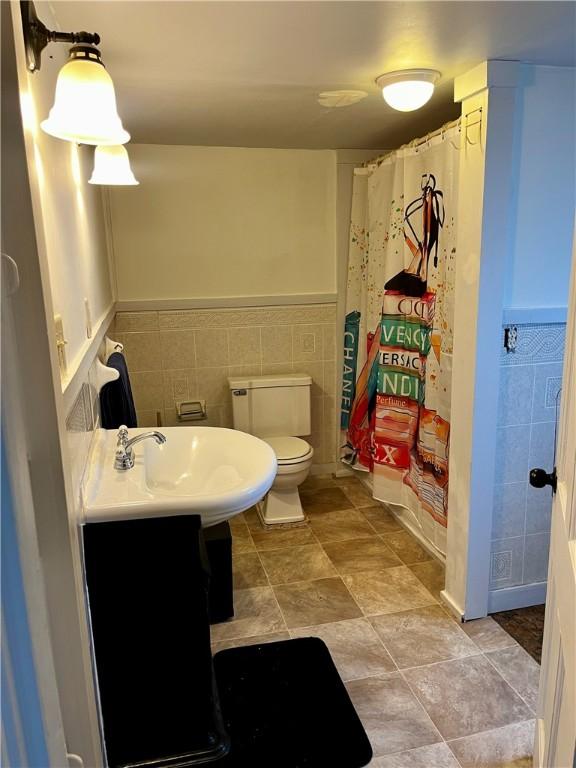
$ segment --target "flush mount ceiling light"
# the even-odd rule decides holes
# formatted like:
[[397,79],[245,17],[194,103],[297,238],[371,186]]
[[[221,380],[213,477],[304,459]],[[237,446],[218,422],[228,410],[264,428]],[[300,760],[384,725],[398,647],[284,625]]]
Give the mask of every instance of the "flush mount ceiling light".
[[368,94],[364,91],[356,90],[337,90],[333,91],[326,91],[318,94],[318,103],[322,106],[333,108],[345,107],[356,103],[367,97]]
[[394,109],[406,112],[418,109],[429,101],[434,91],[435,83],[440,78],[440,72],[428,69],[410,69],[392,72],[379,76],[376,80],[376,84],[381,88],[384,100]]
[[95,150],[95,159],[93,173],[88,183],[98,185],[138,185],[139,183],[131,170],[128,153],[125,147],[121,145],[114,146],[97,146]]
[[126,143],[131,136],[123,127],[117,112],[115,93],[113,83],[103,64],[99,50],[95,47],[100,41],[99,34],[86,32],[68,33],[48,30],[37,17],[33,3],[25,0],[21,4],[21,9],[28,68],[33,72],[40,69],[42,50],[51,42],[75,43],[69,53],[69,59],[59,72],[56,86],[55,101],[47,119],[41,123],[42,129],[51,135],[64,140],[85,144],[100,145],[116,145]]

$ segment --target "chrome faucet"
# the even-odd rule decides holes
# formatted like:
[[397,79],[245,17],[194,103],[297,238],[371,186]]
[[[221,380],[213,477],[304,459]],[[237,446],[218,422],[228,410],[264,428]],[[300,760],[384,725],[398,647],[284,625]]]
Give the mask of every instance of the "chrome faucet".
[[151,438],[159,445],[166,442],[166,437],[161,433],[157,431],[149,431],[128,439],[128,430],[124,425],[119,428],[115,457],[114,466],[115,470],[127,470],[133,468],[135,462],[133,445],[143,440]]

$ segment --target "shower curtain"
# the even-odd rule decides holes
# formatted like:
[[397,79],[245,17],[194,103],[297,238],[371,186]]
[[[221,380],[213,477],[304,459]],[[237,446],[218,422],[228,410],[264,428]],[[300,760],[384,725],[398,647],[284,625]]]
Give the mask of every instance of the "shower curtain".
[[341,411],[343,438],[342,461],[372,474],[372,490],[375,499],[404,506],[423,535],[440,551],[445,552],[447,513],[454,284],[458,166],[458,153],[453,142],[454,128],[418,146],[400,149],[379,163],[355,171],[351,216]]

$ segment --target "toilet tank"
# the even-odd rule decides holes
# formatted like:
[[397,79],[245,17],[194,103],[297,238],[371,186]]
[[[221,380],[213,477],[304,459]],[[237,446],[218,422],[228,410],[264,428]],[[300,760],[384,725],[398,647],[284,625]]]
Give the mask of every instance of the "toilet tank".
[[308,436],[311,432],[310,394],[312,381],[310,375],[293,373],[295,374],[231,378],[228,380],[232,399],[234,428],[261,437],[296,436]]

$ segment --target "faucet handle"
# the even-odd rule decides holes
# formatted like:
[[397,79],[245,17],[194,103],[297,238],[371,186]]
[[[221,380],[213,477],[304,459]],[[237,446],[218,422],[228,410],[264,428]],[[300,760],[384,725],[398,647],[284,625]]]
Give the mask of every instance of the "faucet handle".
[[117,446],[125,446],[128,441],[128,429],[125,425],[121,425],[118,432],[117,439]]

